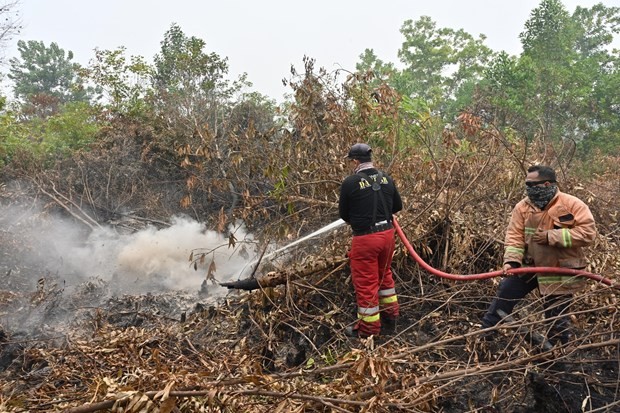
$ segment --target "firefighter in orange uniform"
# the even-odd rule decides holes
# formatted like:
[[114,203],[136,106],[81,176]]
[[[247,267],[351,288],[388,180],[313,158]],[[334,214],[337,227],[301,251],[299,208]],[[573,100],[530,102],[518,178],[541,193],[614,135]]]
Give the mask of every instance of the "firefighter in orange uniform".
[[[587,264],[582,248],[593,242],[597,233],[593,216],[587,205],[578,198],[560,191],[557,186],[555,170],[547,166],[535,165],[528,169],[525,181],[527,196],[514,207],[505,237],[504,270],[523,266],[558,267],[577,269],[584,269]],[[530,292],[538,288],[543,298],[546,318],[555,318],[549,324],[548,339],[552,344],[559,343],[565,344],[569,341],[571,334],[569,318],[566,314],[574,293],[583,289],[586,278],[543,273],[506,277],[500,283],[497,295],[482,320],[482,328],[491,327],[500,321],[497,309],[510,314],[516,304]],[[493,337],[487,334],[485,338]]]

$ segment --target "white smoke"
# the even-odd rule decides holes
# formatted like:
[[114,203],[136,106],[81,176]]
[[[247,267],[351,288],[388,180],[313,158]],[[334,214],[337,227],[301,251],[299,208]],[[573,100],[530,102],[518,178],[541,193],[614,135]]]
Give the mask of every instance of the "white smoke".
[[[212,275],[206,284],[209,294],[227,292],[216,283],[239,279],[242,269],[255,254],[254,238],[240,225],[230,226],[225,234],[207,229],[205,225],[188,217],[173,217],[169,227],[159,228],[150,226],[132,233],[120,233],[113,227],[102,227],[91,231],[72,221],[52,217],[36,209],[28,212],[15,208],[1,208],[0,213],[0,230],[20,239],[29,252],[13,259],[16,265],[32,265],[61,280],[67,288],[96,277],[110,283],[113,290],[118,293],[141,293],[173,291],[204,291],[207,275]],[[236,240],[234,247],[229,242],[231,232]],[[43,273],[32,274],[32,284]]]
[[[253,251],[252,237],[248,235],[242,227],[235,229],[232,225],[229,229],[241,244],[233,246],[229,244],[229,237],[225,234],[206,229],[203,224],[187,218],[175,217],[168,229],[147,228],[121,240],[120,247],[115,255],[116,272],[121,276],[154,278],[163,287],[173,290],[197,290],[207,278],[210,267],[215,269],[212,275],[219,282],[228,281],[236,277],[247,262],[247,256],[244,251]],[[205,259],[199,260],[203,254]],[[192,261],[188,260],[192,255]]]

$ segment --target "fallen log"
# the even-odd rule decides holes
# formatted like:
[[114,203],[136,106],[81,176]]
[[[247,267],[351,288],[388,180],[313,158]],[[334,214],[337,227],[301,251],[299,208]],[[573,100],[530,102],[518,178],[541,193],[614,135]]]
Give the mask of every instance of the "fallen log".
[[255,289],[273,287],[285,284],[291,280],[302,278],[306,278],[320,272],[330,272],[342,266],[348,261],[348,257],[339,256],[334,257],[310,257],[303,262],[286,269],[273,271],[261,276],[243,279],[237,281],[220,283],[220,285],[229,289],[238,289],[251,291]]

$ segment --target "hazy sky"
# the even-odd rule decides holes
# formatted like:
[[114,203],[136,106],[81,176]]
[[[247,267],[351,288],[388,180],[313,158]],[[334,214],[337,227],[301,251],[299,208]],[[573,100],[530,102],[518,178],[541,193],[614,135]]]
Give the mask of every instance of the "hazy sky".
[[[245,71],[257,91],[279,100],[286,91],[281,82],[282,78],[288,77],[291,64],[302,70],[304,55],[315,58],[318,66],[331,70],[340,68],[352,71],[362,52],[370,47],[381,60],[398,63],[397,52],[404,40],[399,30],[405,20],[429,16],[441,27],[463,29],[476,37],[481,33],[487,36],[486,44],[494,50],[504,50],[511,54],[520,53],[519,35],[531,12],[540,2],[536,0],[407,0],[313,0],[309,1],[281,0],[192,0],[116,0],[96,1],[74,0],[21,0],[20,10],[24,28],[18,39],[44,41],[46,45],[55,41],[62,49],[74,51],[74,60],[84,65],[94,56],[93,48],[112,49],[125,45],[129,55],[142,55],[150,61],[159,50],[161,39],[172,23],[177,23],[187,36],[196,36],[206,41],[206,50],[228,58],[231,76],[235,78]],[[577,5],[588,7],[601,1],[563,0],[564,4],[571,14]],[[620,6],[620,0],[603,0],[606,6]],[[17,53],[14,45],[8,52],[10,57]]]

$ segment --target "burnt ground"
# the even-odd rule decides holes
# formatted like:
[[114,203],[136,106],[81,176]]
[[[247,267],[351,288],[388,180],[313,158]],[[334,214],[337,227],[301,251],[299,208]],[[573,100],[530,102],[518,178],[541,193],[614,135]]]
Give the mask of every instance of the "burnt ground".
[[[60,411],[71,408],[97,412],[97,407],[147,412],[173,404],[180,411],[317,411],[542,412],[620,412],[620,357],[618,309],[615,292],[597,284],[577,297],[571,311],[576,335],[570,343],[547,350],[530,339],[532,331],[544,334],[540,302],[534,293],[513,314],[516,321],[500,327],[490,341],[481,339],[478,322],[490,300],[497,280],[457,283],[427,276],[411,260],[399,260],[398,289],[402,311],[397,335],[363,340],[344,337],[343,328],[354,321],[355,305],[347,267],[265,291],[233,292],[218,300],[195,291],[129,295],[114,290],[110,282],[94,277],[77,285],[66,285],[61,274],[47,273],[44,265],[21,266],[28,247],[3,231],[0,300],[0,410],[14,412],[37,411]],[[178,396],[166,398],[155,393],[166,388]],[[132,402],[140,397],[152,398],[151,404]],[[118,399],[116,407],[98,404]]]

